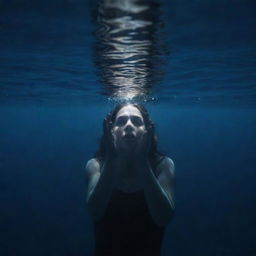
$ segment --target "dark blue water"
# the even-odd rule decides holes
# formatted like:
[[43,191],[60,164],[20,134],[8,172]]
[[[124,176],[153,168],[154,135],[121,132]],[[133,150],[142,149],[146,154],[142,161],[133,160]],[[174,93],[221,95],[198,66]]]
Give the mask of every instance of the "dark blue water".
[[[141,18],[136,13],[130,15],[129,23],[122,12],[114,12],[95,1],[18,1],[0,1],[0,192],[1,211],[0,216],[0,255],[8,256],[21,255],[92,255],[94,243],[91,219],[86,211],[85,202],[86,187],[84,169],[86,162],[97,149],[104,117],[113,107],[118,99],[125,100],[127,95],[145,104],[155,124],[159,142],[159,150],[172,158],[176,166],[176,213],[166,232],[162,252],[163,256],[175,255],[256,256],[255,238],[256,234],[256,188],[255,184],[256,122],[256,71],[255,2],[246,0],[222,1],[151,1]],[[128,28],[115,32],[118,25],[129,24]],[[144,21],[139,28],[133,27],[138,19]]]

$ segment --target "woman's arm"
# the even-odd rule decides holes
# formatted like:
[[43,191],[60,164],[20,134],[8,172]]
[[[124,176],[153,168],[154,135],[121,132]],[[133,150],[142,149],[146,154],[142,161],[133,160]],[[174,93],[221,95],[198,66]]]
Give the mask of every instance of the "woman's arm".
[[143,164],[141,166],[142,170],[141,171],[142,176],[141,176],[143,183],[145,196],[148,207],[152,217],[155,222],[158,226],[162,226],[167,225],[173,215],[174,211],[174,200],[173,196],[175,180],[174,169],[174,163],[170,158],[166,157],[159,165],[158,168],[159,176],[156,178],[149,163]]
[[99,220],[100,218],[104,216],[106,208],[112,192],[114,186],[115,180],[115,170],[117,167],[115,162],[111,160],[106,160],[100,171],[100,164],[96,159],[92,159],[87,162],[86,169],[87,186],[88,188],[86,200],[88,210],[90,214],[95,220]]

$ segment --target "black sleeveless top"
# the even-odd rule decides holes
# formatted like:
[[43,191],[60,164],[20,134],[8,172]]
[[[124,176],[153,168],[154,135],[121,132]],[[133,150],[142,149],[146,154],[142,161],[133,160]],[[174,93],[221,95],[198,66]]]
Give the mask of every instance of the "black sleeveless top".
[[161,246],[165,230],[165,227],[158,227],[153,221],[146,203],[143,190],[130,193],[124,192],[118,189],[114,189],[110,199],[104,216],[98,221],[94,221],[95,249],[95,256],[160,256],[161,252]]

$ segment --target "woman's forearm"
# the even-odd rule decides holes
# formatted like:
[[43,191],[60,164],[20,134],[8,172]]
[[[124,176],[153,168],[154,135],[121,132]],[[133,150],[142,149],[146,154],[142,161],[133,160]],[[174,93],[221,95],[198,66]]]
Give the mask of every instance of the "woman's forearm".
[[166,193],[155,176],[150,165],[146,160],[145,163],[141,165],[141,177],[143,184],[144,192],[146,201],[150,212],[153,219],[158,226],[162,226],[167,224],[171,218],[173,214],[174,210],[173,204],[169,199]]
[[106,208],[112,192],[114,186],[115,180],[115,170],[116,166],[114,162],[115,161],[105,161],[105,162],[102,167],[100,176],[98,180],[94,186],[89,193],[87,203],[88,209],[93,218],[97,220],[104,216]]

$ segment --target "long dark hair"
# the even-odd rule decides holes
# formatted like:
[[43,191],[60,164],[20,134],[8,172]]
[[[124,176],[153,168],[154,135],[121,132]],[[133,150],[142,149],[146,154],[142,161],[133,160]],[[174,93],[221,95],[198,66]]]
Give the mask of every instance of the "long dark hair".
[[107,115],[103,121],[103,134],[101,138],[99,147],[98,151],[94,154],[94,158],[97,158],[100,162],[100,163],[104,162],[105,159],[108,151],[112,145],[110,144],[114,142],[109,141],[110,136],[109,135],[111,131],[112,126],[115,121],[116,116],[119,111],[120,110],[124,107],[128,105],[131,105],[137,108],[140,112],[144,120],[145,126],[146,126],[146,130],[152,134],[151,139],[152,137],[151,146],[149,150],[148,157],[148,158],[152,166],[153,164],[153,167],[158,160],[159,158],[160,157],[164,155],[158,151],[157,148],[157,138],[155,134],[155,129],[154,125],[149,116],[149,114],[147,110],[141,105],[128,103],[121,103],[123,104],[119,104],[109,113]]

